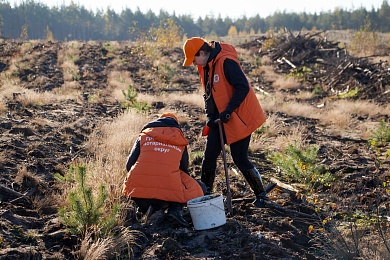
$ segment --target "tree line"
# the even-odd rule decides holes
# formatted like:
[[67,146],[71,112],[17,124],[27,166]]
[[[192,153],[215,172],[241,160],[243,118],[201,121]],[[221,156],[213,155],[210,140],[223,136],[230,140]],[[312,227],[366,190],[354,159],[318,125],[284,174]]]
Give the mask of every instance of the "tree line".
[[187,37],[212,35],[225,36],[234,29],[238,34],[256,34],[263,33],[271,29],[287,28],[291,30],[313,29],[322,30],[358,30],[364,26],[365,21],[369,20],[372,30],[380,32],[390,32],[390,7],[387,0],[384,0],[380,8],[368,10],[362,7],[354,10],[345,10],[338,8],[332,11],[311,14],[306,12],[298,13],[276,12],[272,15],[262,18],[258,15],[251,17],[243,16],[237,19],[210,16],[200,17],[195,20],[192,16],[171,14],[162,10],[157,14],[150,11],[143,13],[138,9],[134,11],[128,8],[124,9],[119,13],[110,8],[93,11],[75,3],[53,7],[31,0],[26,0],[16,5],[11,6],[9,2],[2,0],[0,4],[0,37],[15,39],[42,39],[63,41],[78,40],[82,41],[95,40],[117,41],[130,40],[135,40],[141,32],[146,32],[151,28],[159,26],[160,22],[167,19],[173,20],[177,26],[181,28],[183,36]]

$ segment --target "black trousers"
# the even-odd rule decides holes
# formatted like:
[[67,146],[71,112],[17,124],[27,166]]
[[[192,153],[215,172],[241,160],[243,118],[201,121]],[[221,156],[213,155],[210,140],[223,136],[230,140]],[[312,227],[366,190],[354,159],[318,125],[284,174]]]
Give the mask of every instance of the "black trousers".
[[[207,138],[203,161],[202,163],[203,169],[216,169],[216,164],[218,157],[221,153],[221,144],[219,130],[218,125],[215,127],[210,128]],[[231,154],[233,161],[238,168],[241,172],[245,172],[250,169],[254,168],[253,164],[249,161],[248,156],[248,151],[251,135],[250,135],[245,138],[234,143],[230,144],[230,148]],[[224,143],[226,143],[226,139],[223,130],[224,139]]]
[[168,208],[170,204],[171,203],[166,201],[155,199],[136,198],[132,198],[135,202],[139,209],[142,213],[146,213],[150,205],[151,207],[152,205],[153,211],[157,211],[159,210]]

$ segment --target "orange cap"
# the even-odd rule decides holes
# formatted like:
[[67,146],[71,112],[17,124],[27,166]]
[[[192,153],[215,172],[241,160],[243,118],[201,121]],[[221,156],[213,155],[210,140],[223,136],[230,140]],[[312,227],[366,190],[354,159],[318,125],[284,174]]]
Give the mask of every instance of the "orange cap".
[[183,46],[183,50],[185,55],[185,59],[183,63],[183,66],[189,66],[193,63],[195,55],[203,45],[205,43],[204,39],[203,39],[199,37],[193,37],[185,41]]
[[174,114],[170,113],[163,113],[160,117],[160,118],[169,117],[173,118],[174,119],[178,122],[178,119]]

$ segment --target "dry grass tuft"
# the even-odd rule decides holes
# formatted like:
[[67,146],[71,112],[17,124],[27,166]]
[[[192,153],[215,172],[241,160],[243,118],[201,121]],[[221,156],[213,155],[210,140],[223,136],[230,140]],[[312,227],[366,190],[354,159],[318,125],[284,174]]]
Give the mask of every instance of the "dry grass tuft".
[[40,43],[38,40],[30,40],[26,42],[23,42],[21,46],[20,45],[20,49],[19,52],[25,54],[25,53],[27,54],[32,52],[33,51],[33,47]]
[[298,99],[309,99],[313,97],[315,95],[312,92],[308,91],[300,91],[294,96]]
[[73,99],[79,101],[81,101],[82,92],[82,88],[79,82],[77,81],[65,81],[63,85],[59,88],[59,92],[58,94],[65,96],[69,99]]
[[330,126],[328,129],[336,134],[353,126],[355,130],[360,130],[360,134],[363,136],[367,136],[368,132],[372,127],[368,121],[363,122],[356,124],[357,117],[368,118],[382,116],[389,116],[390,112],[390,105],[379,105],[369,101],[362,100],[356,101],[343,99],[331,100],[325,100],[325,106],[321,108],[316,107],[316,106],[296,101],[298,99],[311,98],[311,93],[305,92],[301,92],[297,95],[293,96],[286,95],[280,92],[276,92],[271,94],[273,95],[263,96],[259,95],[257,96],[264,110],[269,113],[273,113],[282,112],[287,115],[293,117],[299,116],[305,118],[318,119],[321,125]]
[[325,110],[323,114],[320,118],[321,125],[322,124],[327,125],[331,125],[335,130],[339,130],[346,129],[352,124],[352,121],[351,114],[346,111],[341,110],[336,108],[329,110]]
[[264,125],[267,129],[265,133],[266,133],[266,136],[271,137],[275,137],[280,133],[283,131],[284,127],[282,123],[278,118],[276,115],[272,114],[269,116],[268,116],[266,121]]
[[272,85],[276,90],[280,90],[295,89],[299,88],[301,85],[295,78],[282,76],[278,76],[274,81],[272,84]]
[[37,92],[33,90],[27,89],[23,89],[23,94],[18,96],[17,99],[22,105],[23,107],[27,107],[37,105],[43,105],[50,104],[63,100],[69,99],[69,97],[65,95],[61,95],[51,92],[46,92],[48,91],[42,92]]
[[278,93],[274,93],[276,94],[268,95],[257,94],[257,99],[258,99],[260,103],[262,108],[266,113],[277,112],[279,108],[283,103],[283,99],[278,98]]
[[381,114],[384,115],[390,115],[390,111],[385,109],[382,107],[372,102],[364,100],[355,101],[351,100],[347,100],[341,99],[330,103],[329,105],[334,105],[335,109],[344,111],[349,114],[354,115],[365,117],[365,116],[370,117]]
[[65,84],[69,82],[77,81],[80,77],[78,70],[78,66],[74,63],[79,59],[80,51],[82,44],[83,43],[75,41],[70,41],[72,42],[65,42],[63,45],[64,47],[58,51],[58,63],[61,65]]
[[261,63],[264,65],[272,65],[273,63],[273,59],[272,61],[271,57],[267,56],[263,56],[262,58],[261,56]]
[[264,79],[265,81],[269,82],[273,82],[277,80],[277,79],[281,76],[276,73],[275,72],[272,66],[264,65],[266,66],[262,66],[259,68],[259,72],[263,75],[261,75]]
[[42,177],[36,175],[27,170],[28,169],[24,166],[22,166],[18,171],[15,178],[15,182],[26,188],[36,188],[44,183],[45,183]]
[[277,137],[283,130],[283,126],[281,121],[279,119],[278,121],[278,116],[272,114],[267,117],[267,121],[263,124],[262,128],[266,129],[261,133],[257,134],[256,132],[252,134],[250,146],[250,149],[254,151],[264,149],[265,144],[268,139]]
[[285,127],[284,132],[285,133],[281,134],[277,137],[276,137],[274,141],[268,148],[272,150],[283,150],[290,144],[294,144],[297,148],[302,148],[306,146],[306,128],[304,127],[299,124],[293,126]]
[[88,171],[92,172],[92,186],[97,187],[101,184],[105,184],[107,188],[109,199],[113,202],[117,201],[121,194],[122,184],[126,173],[125,168],[126,160],[136,139],[137,139],[141,129],[146,123],[150,121],[149,117],[131,110],[128,110],[113,122],[100,126],[99,129],[92,133],[87,145],[88,149],[94,154],[94,158],[88,162]]
[[262,97],[258,96],[259,101],[263,109],[267,112],[282,112],[290,116],[298,116],[315,119],[319,117],[320,110],[313,106],[305,103],[297,102],[294,97],[290,97],[280,92],[276,92],[271,96]]
[[313,242],[318,244],[318,248],[322,248],[328,256],[337,256],[341,259],[372,259],[374,260],[389,259],[390,255],[387,243],[383,241],[383,238],[388,241],[388,234],[385,234],[385,237],[381,237],[379,232],[371,232],[368,227],[360,227],[354,223],[347,223],[333,222],[325,230],[321,229],[313,234]]
[[107,90],[110,94],[110,96],[116,100],[120,101],[124,101],[125,99],[124,95],[123,95],[122,91],[127,91],[129,87],[134,85],[134,83],[128,71],[111,71],[108,75],[108,85]]
[[0,104],[0,114],[1,114],[5,113],[8,109],[7,105],[6,104],[4,99],[1,99]]
[[313,106],[309,104],[296,102],[297,101],[290,101],[284,103],[280,110],[281,111],[290,116],[298,116],[302,117],[315,119],[319,117],[320,110]]
[[2,154],[0,156],[0,164],[2,164],[6,161],[6,157]]
[[1,87],[0,85],[0,96],[2,101],[6,99],[12,100],[13,98],[13,93],[23,93],[23,92],[25,89],[21,87],[19,83],[17,82],[13,82],[10,81],[6,82],[1,82],[3,83]]
[[53,208],[58,206],[57,202],[58,202],[57,198],[54,196],[33,196],[31,199],[31,204],[33,208],[42,214],[44,214],[45,209],[51,207]]
[[142,233],[132,230],[125,228],[120,229],[115,231],[115,236],[111,236],[103,238],[94,239],[94,233],[92,232],[86,235],[86,237],[81,241],[81,245],[80,250],[75,254],[81,259],[87,260],[104,259],[132,259],[133,255],[133,247],[138,246],[136,243],[136,239],[141,236],[145,236]]
[[138,95],[137,100],[141,102],[145,102],[151,104],[155,102],[171,103],[177,101],[179,101],[187,104],[191,104],[200,108],[204,108],[204,102],[202,94],[198,92],[197,92],[186,94],[174,92],[174,93],[165,94],[161,95],[156,95],[144,94],[142,93]]
[[63,71],[64,82],[71,82],[79,79],[80,77],[77,66],[74,62],[70,60],[67,60],[62,63],[61,62],[61,66]]
[[[7,100],[14,102],[19,102],[23,107],[27,107],[35,105],[42,105],[49,104],[63,100],[74,99],[78,98],[78,92],[70,91],[69,92],[70,87],[66,85],[64,88],[59,89],[59,93],[46,91],[44,92],[39,92],[29,89],[24,88],[19,85],[13,84],[6,87],[0,87],[0,95],[1,99],[0,103],[5,109]],[[69,88],[67,91],[62,92],[65,88]]]

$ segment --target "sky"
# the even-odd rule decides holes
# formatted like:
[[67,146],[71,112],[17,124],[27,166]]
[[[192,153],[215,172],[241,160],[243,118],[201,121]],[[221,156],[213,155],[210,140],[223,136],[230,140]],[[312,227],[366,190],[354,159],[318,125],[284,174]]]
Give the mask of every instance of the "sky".
[[[139,0],[137,1],[131,0],[40,0],[33,0],[39,2],[51,7],[55,6],[68,5],[73,2],[90,10],[95,11],[100,8],[104,10],[108,7],[118,13],[127,8],[131,9],[134,12],[139,8],[143,14],[150,10],[158,16],[161,9],[171,14],[175,13],[176,16],[183,15],[189,15],[196,19],[200,17],[211,16],[217,18],[220,14],[221,18],[229,17],[233,19],[242,18],[244,15],[249,18],[259,14],[262,19],[277,12],[314,13],[333,11],[337,8],[341,8],[344,10],[354,10],[362,7],[368,10],[375,9],[379,9],[384,0],[270,0],[266,1],[258,0],[225,1],[215,0],[197,0],[193,2],[176,0]],[[13,4],[18,4],[27,0],[2,0]]]

